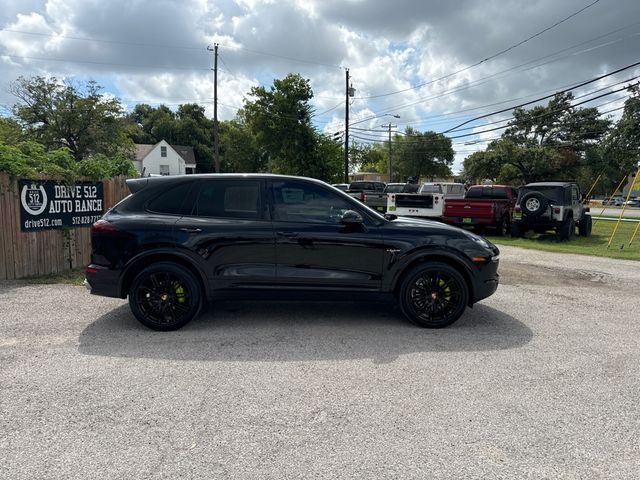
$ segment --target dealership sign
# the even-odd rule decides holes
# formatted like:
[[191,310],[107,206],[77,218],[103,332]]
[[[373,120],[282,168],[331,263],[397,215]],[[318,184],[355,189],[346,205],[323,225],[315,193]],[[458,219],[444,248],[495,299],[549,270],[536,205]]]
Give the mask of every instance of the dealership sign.
[[102,182],[78,182],[70,184],[63,184],[53,181],[41,181],[19,180],[18,185],[21,209],[21,231],[28,231],[43,230],[55,228],[88,226],[92,224],[102,216],[104,209],[104,191]]

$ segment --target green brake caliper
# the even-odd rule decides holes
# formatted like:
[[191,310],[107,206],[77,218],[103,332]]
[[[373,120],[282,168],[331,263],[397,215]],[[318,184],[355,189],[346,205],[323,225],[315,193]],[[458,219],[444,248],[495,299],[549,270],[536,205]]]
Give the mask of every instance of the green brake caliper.
[[[444,296],[444,298],[448,303],[451,299],[451,288],[452,287],[448,286],[445,288],[443,288]],[[439,287],[443,287],[446,283],[443,279],[440,279],[438,283]]]
[[178,303],[185,303],[186,299],[185,291],[184,287],[180,284],[177,284],[175,288],[175,292]]

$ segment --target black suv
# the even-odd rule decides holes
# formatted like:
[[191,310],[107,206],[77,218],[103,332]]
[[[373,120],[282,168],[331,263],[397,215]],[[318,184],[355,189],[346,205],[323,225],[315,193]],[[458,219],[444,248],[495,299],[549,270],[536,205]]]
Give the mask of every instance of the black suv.
[[132,194],[116,205],[91,227],[92,257],[85,276],[93,294],[129,299],[132,312],[141,323],[155,330],[173,330],[183,326],[198,314],[204,302],[236,298],[304,298],[316,300],[396,298],[405,316],[416,324],[427,327],[444,327],[456,321],[468,306],[494,293],[498,284],[498,249],[483,238],[460,229],[435,222],[381,215],[344,193],[322,182],[306,178],[259,174],[241,175],[212,174],[132,179],[126,182]]
[[523,237],[529,229],[539,233],[554,229],[562,240],[568,240],[573,237],[577,226],[581,236],[590,236],[592,228],[592,220],[589,214],[589,208],[583,205],[579,187],[576,182],[568,181],[560,182],[541,182],[528,184],[520,188],[512,220],[512,236]]

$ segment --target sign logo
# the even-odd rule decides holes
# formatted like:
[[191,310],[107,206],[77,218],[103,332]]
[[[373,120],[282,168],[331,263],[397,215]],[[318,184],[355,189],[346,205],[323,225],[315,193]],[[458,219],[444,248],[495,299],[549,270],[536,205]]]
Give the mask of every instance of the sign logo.
[[25,211],[31,215],[36,216],[44,212],[47,206],[47,195],[43,185],[36,186],[33,182],[31,185],[24,185],[21,192],[21,202]]

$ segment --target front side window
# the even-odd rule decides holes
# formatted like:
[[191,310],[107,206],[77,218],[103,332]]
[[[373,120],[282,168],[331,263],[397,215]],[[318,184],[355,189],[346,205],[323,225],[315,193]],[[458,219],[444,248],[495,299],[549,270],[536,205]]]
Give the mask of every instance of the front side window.
[[352,205],[346,200],[333,193],[318,186],[294,181],[274,182],[272,191],[273,199],[273,221],[312,223],[335,224],[339,223],[345,211],[353,209]]
[[260,186],[260,181],[226,180],[205,181],[200,191],[195,205],[193,214],[197,216],[251,219],[258,219],[262,217]]

